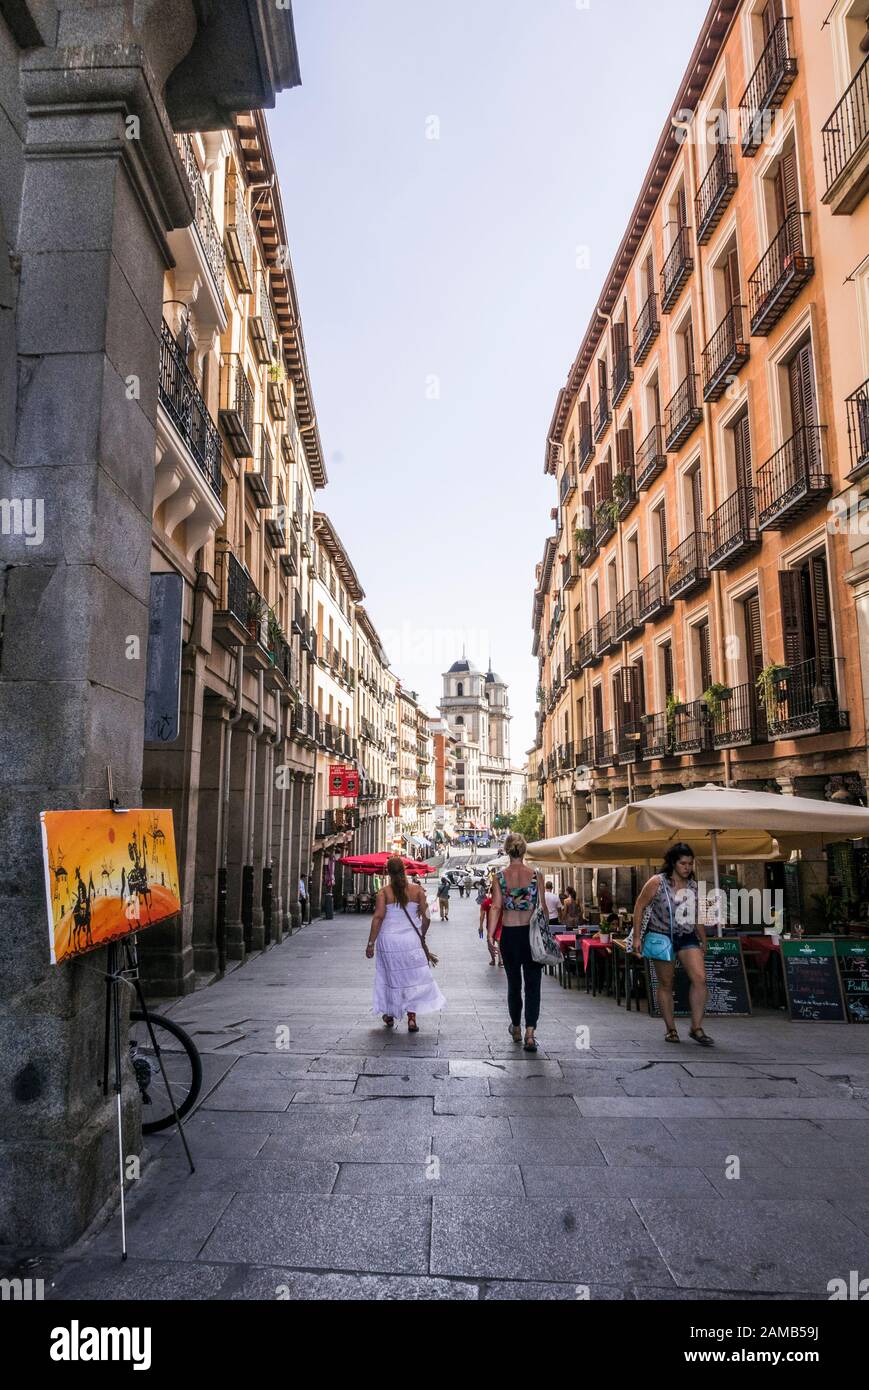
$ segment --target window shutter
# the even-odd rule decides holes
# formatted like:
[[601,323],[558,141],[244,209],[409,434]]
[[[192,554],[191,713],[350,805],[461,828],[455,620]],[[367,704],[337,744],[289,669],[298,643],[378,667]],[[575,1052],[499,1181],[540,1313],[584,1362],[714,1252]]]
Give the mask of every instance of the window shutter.
[[780,227],[792,213],[799,210],[799,193],[795,150],[791,146],[782,156],[777,170],[775,183],[777,208]]
[[787,570],[779,573],[780,593],[785,663],[790,666],[800,665],[806,659],[805,634],[802,619],[802,606],[801,577],[799,571]]
[[740,300],[740,281],[738,255],[735,247],[728,255],[725,263],[724,270],[725,291],[728,311]]
[[620,671],[612,675],[612,702],[615,730],[619,735],[624,728],[625,704],[623,681],[623,673]]
[[593,709],[594,731],[597,736],[603,732],[604,724],[603,705],[602,688],[598,683],[593,690]]
[[612,451],[608,450],[598,469],[598,495],[600,501],[611,500],[612,496]]
[[679,227],[680,229],[686,227],[688,222],[687,211],[687,198],[684,186],[679,189],[677,196],[677,212]]
[[691,476],[693,520],[694,534],[701,533],[705,530],[702,478],[702,471],[699,463]]
[[617,450],[618,470],[621,474],[630,472],[633,464],[633,452],[632,437],[630,429],[624,428],[618,431],[616,444]]
[[648,300],[654,292],[655,283],[654,268],[654,258],[651,252],[647,256],[645,266],[646,292],[646,299]]
[[672,646],[669,642],[664,644],[663,649],[664,692],[666,697],[674,696],[674,679]]
[[739,505],[741,511],[744,506],[746,520],[754,516],[754,498],[751,453],[751,437],[749,415],[747,409],[733,427],[735,458],[736,484],[741,496]]
[[583,492],[583,504],[580,519],[580,529],[590,529],[593,525],[595,498],[593,482],[591,488]]
[[744,601],[744,610],[748,663],[749,678],[752,683],[756,681],[764,667],[763,650],[759,598],[758,593],[753,593]]
[[668,563],[669,556],[668,537],[666,515],[663,505],[657,510],[656,515],[658,523],[661,559],[660,562],[665,565]]
[[818,663],[818,675],[832,671],[833,649],[828,582],[826,559],[822,556],[814,556],[809,563],[816,656]]
[[645,712],[646,703],[644,671],[644,665],[642,657],[632,665],[632,675],[634,718],[634,723],[638,725],[640,715]]
[[712,684],[710,633],[709,622],[704,622],[699,625],[698,632],[700,664],[700,672],[702,692],[708,690]]

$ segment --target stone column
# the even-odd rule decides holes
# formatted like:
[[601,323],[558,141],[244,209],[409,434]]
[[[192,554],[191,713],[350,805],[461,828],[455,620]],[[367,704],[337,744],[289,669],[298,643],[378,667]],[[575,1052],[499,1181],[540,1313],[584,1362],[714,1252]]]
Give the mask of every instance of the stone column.
[[227,709],[223,702],[211,697],[205,701],[203,713],[199,780],[198,817],[193,903],[193,940],[195,973],[211,976],[219,969],[216,928],[218,876],[221,862],[222,786],[222,769],[225,756],[227,717]]
[[287,827],[289,866],[289,885],[288,892],[290,927],[291,931],[298,929],[301,924],[301,913],[298,889],[300,874],[302,870],[300,860],[300,829],[302,817],[303,779],[301,774],[295,772],[291,773],[290,795],[290,813]]
[[227,809],[227,920],[226,924],[227,958],[231,960],[243,959],[245,954],[244,927],[244,896],[251,866],[247,862],[250,807],[251,796],[250,791],[255,734],[249,723],[242,721],[233,729],[229,775],[230,779],[230,793]]
[[[22,178],[16,249],[20,271],[17,307],[18,391],[15,444],[0,438],[0,494],[31,501],[42,536],[3,535],[2,648],[0,655],[0,810],[5,856],[0,919],[14,929],[0,933],[0,972],[4,1043],[0,1053],[0,1229],[4,1243],[61,1246],[76,1237],[117,1186],[117,1152],[111,1138],[114,1103],[100,1095],[104,992],[99,972],[105,955],[50,967],[39,832],[40,810],[105,806],[108,762],[120,805],[140,805],[159,333],[167,229],[191,221],[193,210],[144,52],[119,43],[88,50],[89,27],[122,7],[106,5],[82,18],[83,33],[69,50],[31,48],[20,56],[21,91],[26,109],[21,163],[4,161],[4,175]],[[126,1095],[126,1152],[137,1149],[138,1098]],[[182,43],[188,8],[183,5],[176,36],[165,43]]]

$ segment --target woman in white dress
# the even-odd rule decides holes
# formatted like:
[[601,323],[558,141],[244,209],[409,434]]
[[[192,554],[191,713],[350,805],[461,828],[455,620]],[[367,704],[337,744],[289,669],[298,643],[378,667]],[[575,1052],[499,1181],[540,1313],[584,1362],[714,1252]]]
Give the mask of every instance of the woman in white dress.
[[429,911],[424,889],[408,882],[403,860],[396,856],[388,861],[389,886],[378,892],[366,953],[368,959],[376,957],[374,992],[372,1014],[380,1013],[387,1028],[392,1028],[407,1012],[409,1033],[419,1032],[416,1014],[439,1011],[445,1007],[446,1001],[435,981],[425,940],[430,923]]

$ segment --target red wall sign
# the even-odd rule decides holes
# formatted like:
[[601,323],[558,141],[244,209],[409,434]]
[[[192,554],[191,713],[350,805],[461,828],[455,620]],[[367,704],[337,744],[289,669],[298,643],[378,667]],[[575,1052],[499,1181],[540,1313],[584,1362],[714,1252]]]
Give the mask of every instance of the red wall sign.
[[330,796],[359,797],[359,775],[357,771],[342,765],[335,765],[330,768],[329,781],[329,790]]

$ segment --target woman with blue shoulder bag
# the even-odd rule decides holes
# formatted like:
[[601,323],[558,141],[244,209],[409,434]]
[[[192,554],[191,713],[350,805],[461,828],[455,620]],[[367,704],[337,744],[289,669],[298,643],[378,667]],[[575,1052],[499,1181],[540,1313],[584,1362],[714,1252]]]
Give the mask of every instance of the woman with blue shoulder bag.
[[672,846],[667,852],[661,872],[648,880],[637,899],[633,917],[633,934],[634,950],[653,963],[657,978],[659,1007],[666,1026],[665,1041],[677,1044],[682,1041],[675,1026],[673,991],[676,962],[681,963],[689,977],[691,1021],[690,1037],[701,1046],[710,1047],[715,1044],[702,1027],[707,997],[705,958],[707,943],[705,928],[700,919],[693,850],[685,843]]

